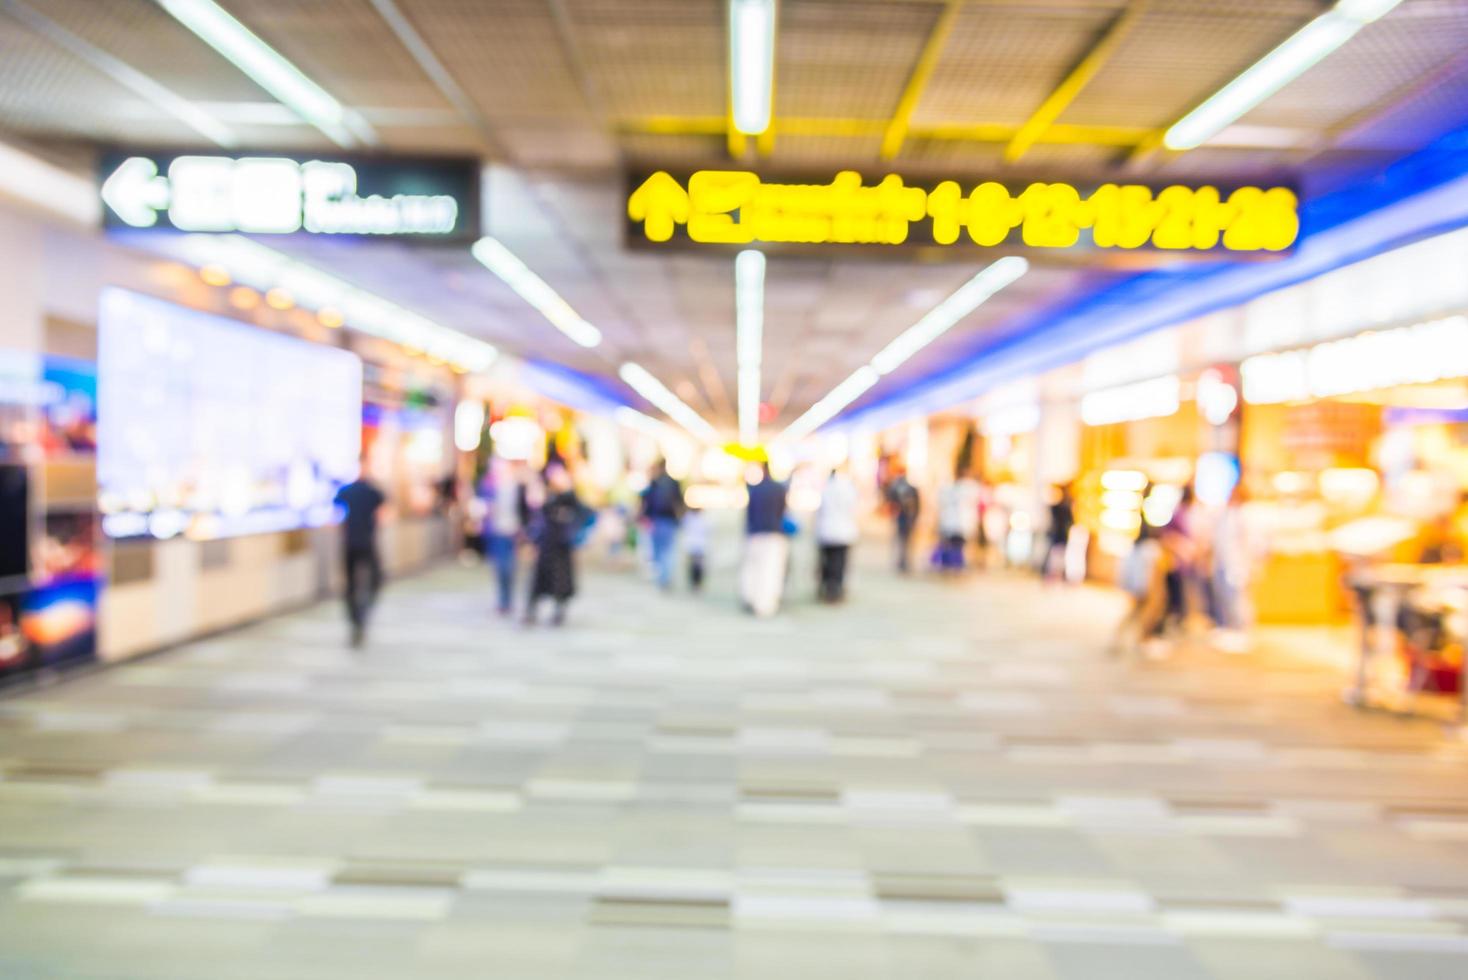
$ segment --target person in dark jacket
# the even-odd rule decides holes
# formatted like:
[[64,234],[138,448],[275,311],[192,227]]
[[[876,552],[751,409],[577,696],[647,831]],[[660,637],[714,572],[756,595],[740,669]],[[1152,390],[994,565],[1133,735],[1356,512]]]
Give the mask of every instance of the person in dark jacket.
[[532,536],[536,545],[536,555],[530,591],[524,617],[525,625],[535,624],[538,604],[543,597],[554,601],[553,625],[563,625],[568,602],[576,592],[574,551],[580,537],[590,520],[590,511],[577,497],[569,472],[561,463],[552,463],[545,470],[546,498],[535,521]]
[[649,484],[641,494],[642,516],[649,526],[653,561],[658,586],[665,591],[671,589],[674,567],[675,547],[680,521],[686,508],[681,487],[668,472],[665,460],[659,460],[655,465]]
[[773,615],[778,609],[783,588],[789,549],[789,538],[786,532],[787,485],[772,478],[768,462],[762,464],[748,485],[748,504],[746,516],[746,545],[741,577],[741,593],[745,606],[756,615],[763,617]]
[[367,620],[382,583],[383,573],[377,546],[377,529],[378,513],[387,499],[382,492],[364,473],[355,480],[341,487],[334,500],[344,510],[343,537],[346,587],[345,598],[351,629],[351,645],[358,648],[365,642]]

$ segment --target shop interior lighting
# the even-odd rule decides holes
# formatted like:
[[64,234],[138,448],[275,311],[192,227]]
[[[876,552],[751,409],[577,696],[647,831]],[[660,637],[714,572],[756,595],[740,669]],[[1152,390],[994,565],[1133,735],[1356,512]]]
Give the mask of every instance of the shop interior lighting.
[[1339,48],[1362,28],[1392,10],[1402,0],[1340,0],[1332,8],[1316,17],[1253,65],[1235,78],[1167,130],[1162,141],[1169,150],[1188,150],[1201,145]]
[[1017,256],[1006,256],[987,266],[879,352],[868,365],[861,367],[792,423],[777,439],[782,442],[798,441],[828,422],[885,376],[962,320],[995,294],[1021,277],[1029,268],[1028,260]]
[[68,172],[52,164],[14,147],[0,143],[0,197],[12,197],[24,204],[55,214],[82,225],[95,226],[101,219],[101,204],[94,181]]
[[212,0],[156,0],[166,11],[283,104],[340,146],[375,145],[378,137],[357,113],[346,108],[305,74]]
[[748,249],[737,254],[735,265],[736,291],[736,342],[738,377],[738,425],[740,442],[745,445],[755,445],[758,439],[761,374],[766,258],[760,250]]
[[758,135],[768,130],[771,120],[773,88],[776,0],[729,0],[730,20],[730,83],[733,123],[738,131],[747,135]]
[[1087,426],[1099,426],[1152,418],[1169,417],[1179,411],[1181,404],[1181,384],[1178,376],[1172,375],[1088,393],[1081,397],[1081,419]]
[[484,371],[498,355],[495,346],[439,324],[314,267],[240,235],[183,235],[168,251],[195,267],[216,267],[225,271],[230,281],[263,293],[278,289],[290,295],[297,305],[316,312],[325,325],[344,323],[361,332],[434,357],[465,371]]
[[695,437],[707,443],[719,442],[718,432],[712,425],[678,397],[647,370],[634,362],[625,362],[619,370],[619,375],[632,389]]
[[583,347],[592,348],[600,344],[602,336],[599,330],[580,316],[559,294],[500,242],[492,237],[487,236],[478,240],[470,249],[474,257],[509,286],[513,291],[545,317],[550,323],[574,342]]

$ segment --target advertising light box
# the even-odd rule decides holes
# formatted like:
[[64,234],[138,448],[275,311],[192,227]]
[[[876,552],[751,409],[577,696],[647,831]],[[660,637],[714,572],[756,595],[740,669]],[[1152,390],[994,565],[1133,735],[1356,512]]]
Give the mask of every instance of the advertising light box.
[[357,475],[362,419],[362,367],[358,357],[338,349],[302,341],[116,288],[103,292],[99,322],[98,423],[98,485],[104,532],[113,537],[184,535],[205,539],[326,524],[332,520],[334,490]]

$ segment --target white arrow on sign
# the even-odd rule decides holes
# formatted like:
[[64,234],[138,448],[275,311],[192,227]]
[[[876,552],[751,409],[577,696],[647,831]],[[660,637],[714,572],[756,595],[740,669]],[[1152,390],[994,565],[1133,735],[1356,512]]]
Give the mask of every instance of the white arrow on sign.
[[170,199],[169,178],[159,175],[156,162],[142,157],[133,157],[126,160],[106,179],[101,188],[102,201],[125,222],[134,227],[151,227],[157,223],[157,212],[168,207]]

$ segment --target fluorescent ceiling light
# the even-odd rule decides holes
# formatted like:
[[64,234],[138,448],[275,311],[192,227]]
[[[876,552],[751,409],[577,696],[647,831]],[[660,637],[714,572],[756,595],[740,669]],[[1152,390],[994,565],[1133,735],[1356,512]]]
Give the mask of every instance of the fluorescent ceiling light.
[[101,203],[95,183],[89,179],[78,176],[14,147],[0,143],[0,196],[12,198],[22,203],[63,217],[83,225],[96,226],[101,218]]
[[613,414],[616,421],[620,424],[632,429],[643,432],[651,437],[659,439],[677,431],[663,422],[628,406],[623,406],[616,409]]
[[631,388],[690,433],[706,442],[715,443],[719,441],[718,432],[712,425],[678,397],[649,372],[634,362],[626,362],[621,367],[618,374]]
[[735,265],[736,291],[736,344],[738,375],[738,418],[740,443],[754,446],[758,438],[764,308],[764,287],[766,260],[763,252],[748,248],[737,255]]
[[1343,45],[1360,29],[1393,9],[1402,0],[1341,0],[1333,8],[1318,16],[1168,129],[1164,136],[1164,145],[1171,150],[1191,150],[1207,141]]
[[871,364],[882,375],[888,374],[970,314],[997,292],[1020,278],[1029,268],[1028,260],[1018,256],[1006,256],[989,265],[886,346],[872,359]]
[[836,387],[791,424],[779,437],[779,442],[796,441],[810,434],[830,420],[874,385],[881,377],[880,373],[869,365],[864,365]]
[[730,0],[730,57],[732,112],[735,129],[748,135],[757,135],[764,132],[770,125],[773,88],[775,18],[775,0]]
[[339,145],[349,147],[361,143],[376,144],[376,135],[361,117],[348,109],[212,0],[156,0],[165,10],[282,103]]
[[808,435],[833,418],[880,379],[959,322],[993,295],[1022,276],[1029,268],[1028,260],[1017,256],[1005,256],[986,267],[878,353],[869,364],[857,370],[782,432],[777,441],[793,441]]
[[277,288],[288,292],[298,305],[307,309],[339,311],[348,327],[439,359],[467,371],[485,371],[499,354],[495,346],[439,324],[321,270],[240,235],[185,235],[166,247],[194,267],[216,266],[226,271],[231,281],[264,292]]
[[582,318],[556,292],[498,240],[487,236],[475,242],[471,249],[473,256],[575,343],[588,348],[597,346],[602,340],[601,331]]

